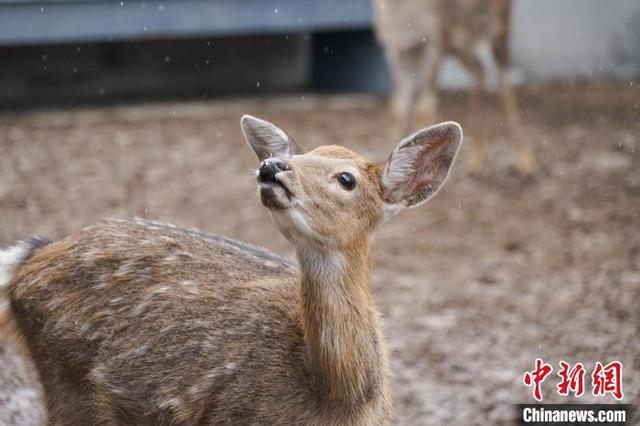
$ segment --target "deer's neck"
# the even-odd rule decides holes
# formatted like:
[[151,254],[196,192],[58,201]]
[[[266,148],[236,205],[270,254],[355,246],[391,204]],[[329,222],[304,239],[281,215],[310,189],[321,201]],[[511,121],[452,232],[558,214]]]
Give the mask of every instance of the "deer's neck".
[[384,391],[385,382],[386,356],[377,313],[369,290],[371,269],[370,242],[366,241],[350,250],[332,251],[314,248],[308,248],[297,250],[301,268],[301,313],[305,342],[309,350],[311,374],[324,398],[345,403],[362,403]]

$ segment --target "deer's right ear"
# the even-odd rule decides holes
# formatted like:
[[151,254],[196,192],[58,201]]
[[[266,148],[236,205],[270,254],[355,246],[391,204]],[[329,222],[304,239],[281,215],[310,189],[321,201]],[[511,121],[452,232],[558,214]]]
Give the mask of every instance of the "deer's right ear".
[[241,128],[246,141],[254,151],[260,161],[272,157],[277,157],[286,159],[295,154],[301,154],[302,150],[282,129],[267,121],[248,115],[244,115],[241,120]]
[[463,136],[461,126],[454,122],[444,122],[419,131],[400,142],[393,151],[385,167],[382,177],[383,197],[386,219],[407,208],[412,208],[424,203],[433,197],[443,185],[447,178],[462,143]]

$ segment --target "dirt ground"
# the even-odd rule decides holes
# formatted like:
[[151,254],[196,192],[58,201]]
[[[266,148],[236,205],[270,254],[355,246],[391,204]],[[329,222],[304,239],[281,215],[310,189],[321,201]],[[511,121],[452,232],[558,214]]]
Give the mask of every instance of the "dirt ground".
[[[522,385],[522,376],[539,356],[557,369],[559,360],[584,363],[589,375],[595,362],[622,361],[624,402],[640,403],[640,86],[628,84],[617,86],[532,87],[519,92],[528,136],[542,166],[537,178],[525,182],[511,171],[516,152],[502,124],[503,116],[494,100],[486,109],[487,133],[491,141],[482,178],[467,175],[464,151],[445,189],[428,205],[402,214],[383,226],[377,233],[373,292],[383,316],[390,353],[398,425],[437,425],[512,424],[516,412],[512,404],[533,402],[530,389]],[[285,129],[307,148],[330,143],[344,144],[382,161],[397,141],[387,138],[389,123],[383,102],[375,98],[293,96],[288,98],[112,107],[0,115],[0,245],[34,234],[58,238],[104,218],[138,215],[239,238],[291,256],[292,249],[274,227],[256,195],[253,173],[257,161],[240,136],[239,119],[243,112],[265,117]],[[442,99],[441,118],[467,123],[471,120],[463,94],[448,94]],[[545,402],[569,402],[577,400],[555,395],[556,377],[544,382]],[[473,132],[467,129],[467,144],[473,143]],[[594,401],[593,396],[583,396],[578,402]],[[599,400],[614,403],[610,396]]]

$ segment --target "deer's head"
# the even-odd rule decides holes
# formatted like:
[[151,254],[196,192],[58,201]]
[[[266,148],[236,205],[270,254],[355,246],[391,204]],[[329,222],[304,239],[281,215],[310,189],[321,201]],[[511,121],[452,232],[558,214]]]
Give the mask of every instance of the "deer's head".
[[462,143],[462,129],[456,122],[446,122],[423,129],[401,141],[392,152],[386,164],[375,164],[349,149],[335,145],[322,146],[305,153],[283,130],[268,122],[245,114],[240,122],[245,137],[260,161],[257,177],[260,197],[285,237],[298,247],[311,244],[322,248],[337,249],[352,247],[369,235],[378,224],[407,208],[413,208],[430,200],[443,185]]

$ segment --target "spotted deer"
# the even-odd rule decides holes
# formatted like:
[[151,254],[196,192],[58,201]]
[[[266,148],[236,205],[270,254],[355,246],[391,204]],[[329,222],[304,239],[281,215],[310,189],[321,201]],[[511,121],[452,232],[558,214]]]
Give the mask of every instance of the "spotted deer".
[[385,164],[375,164],[345,147],[326,145],[305,153],[285,132],[269,122],[245,115],[240,122],[245,138],[261,162],[257,175],[259,197],[280,230],[295,248],[299,267],[275,254],[243,242],[142,219],[106,221],[55,242],[39,239],[23,241],[1,252],[0,269],[5,315],[10,326],[26,341],[44,387],[50,425],[102,424],[169,425],[177,424],[380,425],[391,423],[392,415],[387,354],[379,317],[370,290],[372,232],[376,226],[403,210],[425,203],[441,189],[463,141],[460,125],[449,121],[421,130],[398,143]]
[[455,56],[473,75],[475,80],[470,96],[471,126],[474,136],[469,157],[469,168],[472,173],[481,173],[484,161],[485,139],[482,97],[485,90],[485,72],[480,56],[483,46],[489,46],[495,60],[499,74],[499,94],[513,142],[518,144],[519,154],[517,164],[518,171],[523,175],[530,175],[536,172],[537,164],[532,148],[526,139],[516,97],[508,76],[510,63],[509,52],[510,27],[512,0],[374,0],[375,29],[378,39],[384,48],[390,66],[393,82],[390,109],[399,132],[406,133],[417,115],[425,123],[433,121],[437,111],[437,96],[435,84],[443,58],[447,55]]

